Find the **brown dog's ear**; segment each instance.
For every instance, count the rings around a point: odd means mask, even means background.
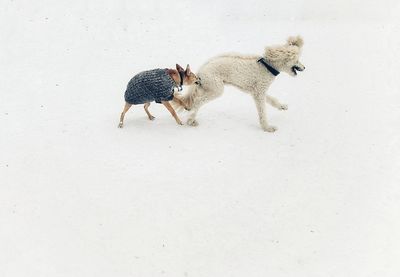
[[[186,76],[187,75],[190,75],[191,71],[190,66],[188,63],[185,71]]]
[[[178,64],[176,64],[176,69],[180,72],[184,72],[184,69]]]

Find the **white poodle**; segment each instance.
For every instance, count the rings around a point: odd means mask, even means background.
[[[188,93],[181,97],[190,113],[187,123],[192,126],[198,126],[196,116],[201,106],[208,102],[222,95],[225,84],[232,85],[249,94],[254,98],[258,112],[260,125],[264,131],[273,132],[278,129],[268,123],[265,110],[266,102],[280,110],[287,110],[287,105],[281,103],[276,99],[266,94],[267,90],[278,74],[283,71],[293,76],[297,76],[297,71],[302,71],[306,68],[299,62],[299,58],[303,44],[302,37],[289,37],[285,45],[266,48],[263,56],[251,55],[253,56],[236,54],[222,55],[214,58],[210,60],[199,69],[197,76],[201,79],[199,84],[190,86]]]

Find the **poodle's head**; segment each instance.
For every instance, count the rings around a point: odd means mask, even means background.
[[[265,57],[267,61],[274,67],[281,72],[285,72],[292,76],[296,76],[298,71],[304,71],[305,67],[299,60],[301,54],[301,50],[304,43],[302,38],[299,36],[295,37],[289,37],[286,44],[284,45],[272,47],[267,47],[265,50]]]

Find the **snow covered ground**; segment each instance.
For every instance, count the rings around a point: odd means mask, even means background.
[[[42,1],[2,0],[0,17],[0,277],[48,276],[141,276],[205,277],[218,276],[364,276],[400,276],[400,82],[398,78],[400,55],[400,5],[395,1],[219,1]],[[154,104],[149,107],[157,119],[150,123],[141,107],[136,107],[127,114],[124,129],[117,129],[119,114],[123,106],[123,93],[129,79],[140,70],[190,63],[194,71],[210,57],[226,52],[261,54],[266,45],[283,43],[288,35],[303,35],[305,42],[302,60],[307,69],[296,78],[281,74],[271,88],[269,93],[290,106],[286,113],[269,108],[267,114],[271,123],[279,128],[275,134],[263,132],[259,127],[253,99],[229,86],[222,97],[204,107],[199,114],[200,127],[178,126],[163,106]]]

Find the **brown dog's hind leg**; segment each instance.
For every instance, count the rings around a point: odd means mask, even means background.
[[[148,106],[149,108],[150,104],[149,102],[144,104],[144,109],[146,113],[148,116],[149,120],[154,120],[155,118],[153,115],[152,116],[148,110]]]
[[[125,103],[125,105],[123,111],[120,116],[120,121],[118,127],[121,128],[123,127],[123,123],[125,114],[130,108],[132,105],[133,104]]]
[[[179,125],[183,125],[182,121],[179,119],[175,111],[171,105],[168,101],[162,101],[162,103],[168,110],[174,118]]]

